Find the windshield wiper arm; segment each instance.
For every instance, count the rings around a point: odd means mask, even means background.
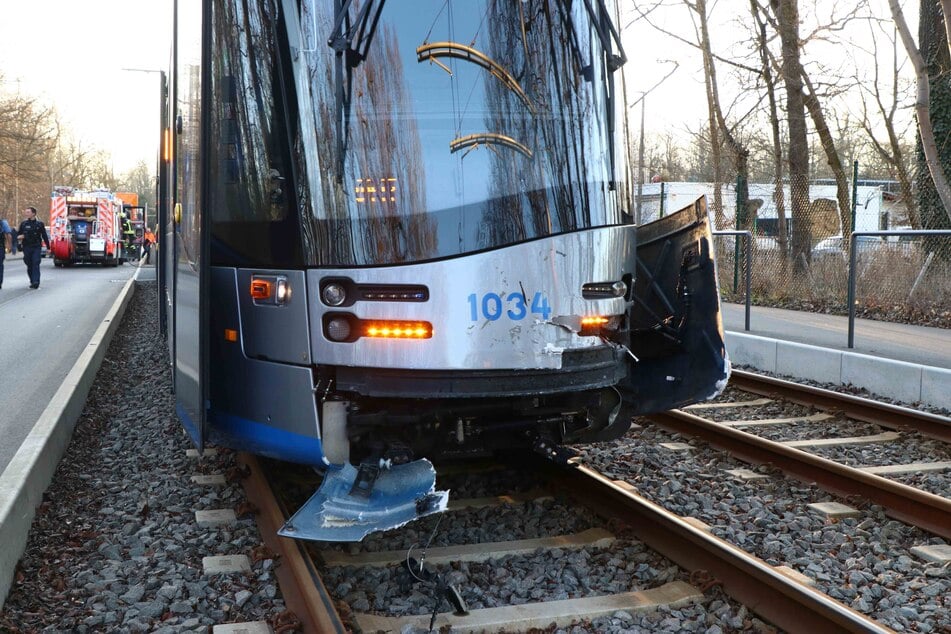
[[[337,0],[336,19],[327,43],[336,53],[335,68],[336,138],[338,167],[337,180],[342,181],[343,177],[345,152],[349,141],[349,129],[347,122],[352,102],[353,75],[351,70],[365,60],[373,40],[385,0],[368,0],[360,10],[352,24],[349,21],[349,10],[353,0]],[[349,25],[347,29],[343,29],[345,21]]]
[[[360,10],[353,23],[346,31],[342,29],[344,22],[349,16],[349,9],[353,0],[343,0],[338,9],[334,26],[326,43],[339,54],[346,53],[348,61],[351,66],[356,66],[365,59],[376,30],[385,0],[369,0]]]
[[[618,69],[628,61],[620,40],[618,32],[608,12],[603,0],[597,0],[597,11],[592,5],[591,0],[583,0],[585,6],[601,44],[602,49],[605,55],[608,69],[612,72]],[[616,46],[617,54],[611,51],[611,44],[612,40]],[[605,22],[608,29],[607,34],[604,29]]]

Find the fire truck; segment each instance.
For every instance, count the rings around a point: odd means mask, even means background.
[[[125,262],[127,254],[123,241],[121,214],[125,202],[112,192],[102,189],[88,191],[67,187],[55,187],[51,199],[50,224],[51,251],[55,266],[68,266],[78,263],[100,263],[105,266],[116,266]]]

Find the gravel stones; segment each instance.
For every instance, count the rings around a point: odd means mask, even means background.
[[[0,616],[0,632],[171,632],[206,631],[212,624],[266,620],[285,610],[271,574],[263,569],[263,562],[254,563],[251,575],[202,576],[202,556],[247,553],[261,541],[253,521],[239,521],[227,528],[199,529],[193,511],[235,507],[245,500],[240,484],[231,483],[213,490],[191,482],[190,476],[204,472],[226,472],[234,462],[230,451],[200,461],[184,456],[190,446],[175,415],[166,345],[155,328],[156,284],[140,282],[112,342],[76,426],[73,438],[38,511],[15,580]]]
[[[696,440],[670,433],[644,420],[642,429],[628,434],[622,442],[581,447],[584,463],[608,476],[629,481],[640,494],[678,514],[697,518],[711,526],[713,533],[774,565],[786,565],[814,579],[817,589],[898,631],[940,631],[951,608],[951,579],[932,577],[934,565],[910,555],[913,546],[944,541],[916,528],[887,518],[880,506],[861,506],[861,517],[831,521],[808,511],[808,503],[836,501],[819,489],[789,479],[766,466],[751,467],[755,471],[773,476],[768,480],[746,481],[723,476],[725,471],[749,466]],[[693,449],[677,453],[677,461],[671,461],[671,452],[660,448],[660,442],[688,442]]]

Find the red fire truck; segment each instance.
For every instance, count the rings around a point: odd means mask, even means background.
[[[52,193],[50,219],[51,252],[56,266],[65,266],[85,262],[100,263],[107,266],[116,266],[125,262],[127,255],[122,241],[121,216],[124,202],[111,191],[100,189],[87,191],[66,187],[56,187]]]

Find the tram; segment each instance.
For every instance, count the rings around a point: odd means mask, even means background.
[[[166,78],[158,197],[163,235],[159,261],[160,314],[172,361],[177,412],[199,450],[210,443],[313,466],[325,473],[319,489],[281,530],[282,536],[347,542],[446,508],[448,492],[436,490],[432,458],[515,448],[558,456],[566,444],[616,440],[629,429],[631,417],[715,397],[729,376],[707,212],[702,199],[679,212],[639,227],[633,221],[621,69],[626,59],[615,24],[616,6],[607,0],[176,0],[171,66]]]

